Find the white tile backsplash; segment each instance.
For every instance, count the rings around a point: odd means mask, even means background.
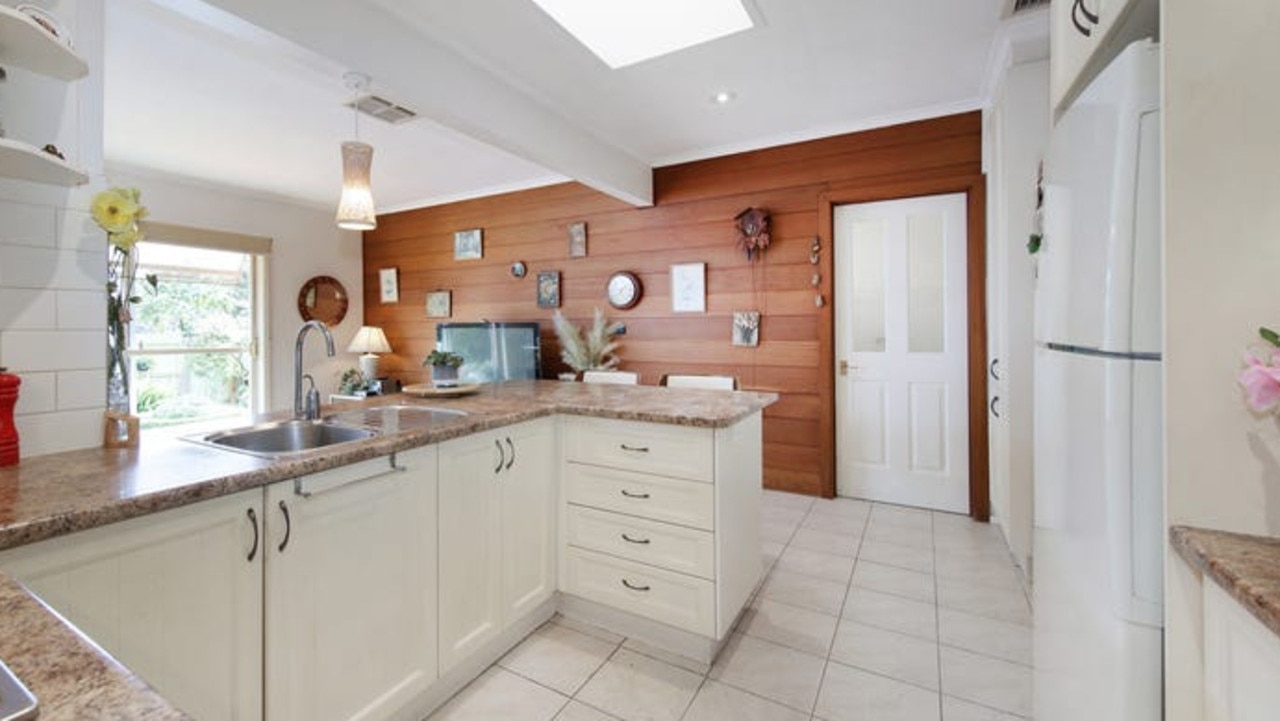
[[[0,329],[16,330],[21,329],[48,329],[56,327],[57,312],[55,294],[49,291],[33,289],[0,288]]]
[[[56,392],[57,374],[52,372],[33,372],[20,374],[19,399],[15,409],[15,415],[23,415],[54,412],[57,406],[57,396]]]
[[[105,232],[92,220],[92,215],[83,210],[63,209],[57,219],[57,247],[68,250],[105,254],[106,250]]]
[[[106,295],[103,290],[83,291],[63,290],[56,293],[56,328],[63,330],[97,330],[103,333],[105,341]]]
[[[88,290],[105,289],[106,275],[106,260],[102,254],[15,245],[0,245],[0,287],[11,288],[66,290]]]
[[[0,364],[8,367],[13,372],[81,370],[105,367],[105,339],[103,331],[18,331],[6,331]]]
[[[55,246],[56,230],[55,212],[53,207],[0,200],[0,218],[4,219],[0,226],[0,243],[15,245],[46,247],[51,248]]]
[[[58,411],[103,408],[106,390],[106,369],[93,369],[95,370],[69,371],[57,373],[57,407]]]
[[[100,407],[90,410],[69,411],[21,416],[15,419],[20,436],[21,456],[25,457],[78,449],[99,445],[102,441],[103,427],[103,413]]]

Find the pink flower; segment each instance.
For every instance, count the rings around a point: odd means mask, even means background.
[[[1280,366],[1280,351],[1270,357],[1270,363],[1265,363],[1252,353],[1247,353],[1243,356],[1247,366],[1237,379],[1244,390],[1248,404],[1256,412],[1267,412],[1273,410],[1280,402]]]

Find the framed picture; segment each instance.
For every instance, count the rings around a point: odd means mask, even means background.
[[[756,347],[759,343],[760,312],[756,311],[733,311],[733,321],[732,346]]]
[[[537,304],[539,308],[558,308],[561,302],[560,291],[560,273],[556,271],[544,271],[537,274]]]
[[[671,285],[672,311],[678,313],[705,313],[706,309],[705,288],[705,263],[686,263],[671,265]]]
[[[469,230],[455,232],[454,236],[455,254],[455,260],[462,260],[481,259],[483,256],[482,229],[471,229]]]
[[[569,256],[573,258],[587,257],[587,224],[584,220],[570,224],[568,227],[569,235]]]
[[[380,290],[380,301],[384,304],[398,303],[399,298],[398,287],[398,268],[384,268],[379,270]]]
[[[451,317],[451,291],[445,290],[429,291],[426,296],[426,316],[429,318],[447,318]]]

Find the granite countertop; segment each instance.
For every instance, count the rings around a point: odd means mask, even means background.
[[[274,461],[176,439],[145,438],[139,449],[91,449],[23,459],[18,466],[0,469],[0,550],[213,498],[318,471],[556,413],[712,428],[727,427],[778,400],[776,394],[540,381],[517,381],[483,387],[477,394],[454,398],[419,399],[399,394],[325,407],[325,414],[403,404],[464,410],[468,415],[428,428],[404,427],[372,439]],[[89,719],[179,720],[189,718],[12,580],[0,572],[0,656],[40,700],[40,721],[83,721]]]
[[[1181,557],[1204,575],[1212,579],[1273,632],[1280,636],[1280,538],[1256,536],[1184,526],[1175,526],[1170,529],[1171,542]]]

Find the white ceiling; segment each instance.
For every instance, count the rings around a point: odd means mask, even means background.
[[[429,116],[397,126],[362,117],[359,136],[376,147],[372,180],[379,210],[404,209],[574,178],[634,202],[645,203],[649,167],[982,107],[998,39],[1009,34],[998,18],[1002,0],[750,0],[756,28],[663,57],[613,71],[528,0],[293,0],[210,0],[218,8],[193,0],[114,0],[106,5],[106,152],[108,163],[221,184],[326,208],[335,206],[340,178],[339,142],[351,136],[353,119],[341,75],[352,68],[373,74],[373,91]],[[735,101],[720,107],[710,97],[721,89],[735,93]],[[232,10],[259,24],[251,24],[219,8]]]

